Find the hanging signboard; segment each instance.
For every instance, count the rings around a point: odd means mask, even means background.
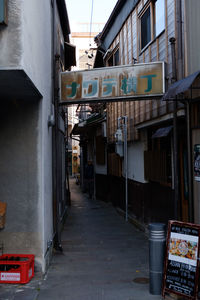
[[[132,99],[139,100],[140,98],[147,99],[160,96],[161,97],[165,92],[165,77],[164,62],[154,62],[152,63],[139,64],[131,65],[110,67],[93,69],[91,70],[77,71],[65,72],[61,73],[61,103],[63,102],[75,104],[82,102],[97,102],[114,100],[119,101]]]
[[[163,293],[163,298],[166,293],[174,293],[189,299],[197,299],[198,285],[199,259],[199,247],[200,225],[175,221],[169,221],[168,228],[167,247],[164,270]]]
[[[194,177],[196,181],[200,181],[200,144],[195,144],[194,147]]]
[[[6,25],[7,23],[7,7],[8,3],[7,5],[7,0],[0,0],[0,26],[1,24]]]

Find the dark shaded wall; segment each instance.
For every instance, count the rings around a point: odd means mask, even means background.
[[[159,184],[155,183],[140,183],[132,180],[128,180],[128,192],[129,212],[133,214],[136,218],[136,219],[142,223],[147,224],[151,222],[162,222],[167,223],[169,219],[174,219],[173,207],[174,191],[169,187],[163,186]],[[96,174],[96,197],[104,201],[108,201],[112,202],[113,206],[118,207],[125,210],[125,180],[121,177],[100,175]]]

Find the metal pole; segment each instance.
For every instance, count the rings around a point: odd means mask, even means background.
[[[191,156],[191,143],[190,126],[190,106],[189,101],[186,102],[187,114],[187,146],[188,164],[188,193],[189,211],[189,221],[192,222],[194,221],[193,211],[193,207],[192,190],[192,173]],[[191,98],[192,100],[192,97]]]
[[[183,78],[183,44],[182,23],[182,0],[177,0],[176,10],[177,28],[177,62],[178,80],[179,80]]]
[[[177,108],[177,104],[175,100],[173,104],[174,104],[173,121],[173,136],[174,160],[174,193],[175,197],[174,202],[174,218],[178,220],[179,216],[178,210],[179,194],[179,186],[178,169],[178,155],[177,138],[177,114],[176,110]]]
[[[95,141],[96,136],[94,136],[93,143],[94,147],[93,145],[93,177],[94,175],[93,180],[93,199],[96,200],[96,139]]]
[[[174,170],[174,218],[177,219],[179,218],[178,207],[179,209],[178,203],[179,205],[179,185],[178,166],[178,152],[177,133],[177,98],[173,103],[173,146]],[[176,60],[175,43],[176,39],[173,37],[169,39],[169,40],[171,44],[172,65],[173,66],[172,71],[172,83],[174,83],[177,79]]]
[[[127,116],[122,117],[124,118],[124,164],[125,180],[125,197],[126,211],[125,220],[128,221],[128,161],[127,144]]]
[[[161,293],[162,287],[163,273],[164,257],[165,255],[166,241],[165,233],[166,229],[166,225],[162,223],[153,223],[149,224],[149,267],[150,283],[149,285],[150,293],[154,295],[160,295]]]

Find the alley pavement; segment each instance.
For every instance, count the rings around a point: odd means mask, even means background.
[[[55,252],[50,267],[44,278],[37,275],[27,285],[0,285],[0,300],[68,300],[159,300],[163,297],[156,295],[150,295],[149,290],[148,243],[148,237],[143,232],[124,220],[123,216],[119,215],[114,207],[109,203],[97,200],[89,199],[87,195],[82,193],[80,187],[75,184],[75,180],[71,179],[71,200],[72,204],[67,217],[62,234],[62,241],[63,253]]]

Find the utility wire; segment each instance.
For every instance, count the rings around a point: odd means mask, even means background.
[[[91,38],[92,26],[93,12],[94,0],[92,0],[91,14],[90,23],[90,47],[91,45]]]

